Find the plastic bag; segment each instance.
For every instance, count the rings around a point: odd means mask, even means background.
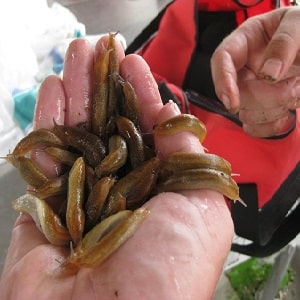
[[[64,56],[69,44],[74,38],[83,37],[87,39],[94,45],[102,34],[89,36],[86,36],[85,25],[79,22],[72,12],[58,3],[54,2],[50,8],[45,0],[11,0],[9,1],[0,1],[0,30],[3,43],[0,44],[0,81],[2,85],[0,92],[0,139],[1,155],[6,154],[8,149],[12,150],[13,146],[16,142],[16,138],[24,131],[24,134],[31,130],[35,104],[38,90],[41,83],[47,75],[54,74],[60,74],[63,68]],[[117,37],[125,49],[126,47],[126,39],[119,33]]]
[[[47,1],[37,0],[9,0],[11,1],[0,1],[0,31],[1,35],[0,56],[0,155],[4,156],[13,149],[18,140],[31,128],[37,91],[42,80],[48,75],[52,73],[58,73],[62,70],[64,56],[68,41],[75,36],[85,35],[85,26],[77,21],[76,17],[66,8],[57,3],[53,3],[51,7],[48,6]]]

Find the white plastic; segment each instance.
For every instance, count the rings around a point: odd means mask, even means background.
[[[0,1],[0,31],[1,35],[0,52],[0,157],[4,156],[13,149],[15,145],[24,134],[20,127],[14,118],[14,94],[28,90],[40,83],[46,76],[53,72],[53,63],[52,58],[49,54],[56,45],[59,45],[72,38],[76,32],[85,35],[85,26],[77,21],[76,17],[67,9],[56,2],[50,8],[45,0],[11,0],[7,1]],[[22,104],[21,109],[26,109],[26,102]],[[0,160],[1,165],[5,160]]]

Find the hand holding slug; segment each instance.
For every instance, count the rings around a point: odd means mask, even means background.
[[[131,237],[100,265],[93,268],[80,268],[76,273],[62,276],[59,272],[61,266],[68,256],[66,248],[50,244],[36,226],[31,217],[25,214],[21,215],[15,224],[0,284],[0,299],[31,299],[38,296],[44,299],[80,299],[84,298],[95,299],[175,299],[211,299],[231,245],[233,233],[233,226],[229,210],[222,194],[212,190],[202,189],[185,191],[159,193],[142,206],[149,212]],[[35,113],[35,128],[53,128],[53,119],[57,124],[71,126],[81,123],[91,129],[92,101],[92,79],[94,59],[103,49],[107,39],[100,40],[94,52],[92,46],[86,41],[79,39],[71,43],[66,56],[63,79],[50,75],[41,86]],[[178,108],[171,102],[164,106],[161,102],[157,86],[148,67],[141,57],[134,55],[126,56],[118,44],[117,49],[121,77],[130,82],[135,89],[139,103],[141,131],[145,134],[151,133],[156,125],[179,114]],[[199,138],[192,132],[183,130],[170,135],[154,135],[155,149],[161,158],[175,152],[204,153]],[[55,178],[63,167],[46,153],[37,149],[34,158],[37,165],[49,177]]]

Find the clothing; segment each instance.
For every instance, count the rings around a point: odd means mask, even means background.
[[[166,7],[133,42],[127,49],[126,53],[138,52],[148,63],[159,85],[162,97],[167,101],[171,98],[180,106],[182,112],[194,114],[207,126],[207,136],[203,143],[210,153],[217,154],[229,161],[232,166],[232,172],[239,175],[234,178],[239,185],[241,198],[246,203],[247,207],[237,204],[229,203],[235,227],[236,234],[254,242],[248,246],[233,245],[232,249],[248,255],[259,256],[267,256],[278,250],[286,244],[297,235],[300,229],[300,207],[296,202],[300,194],[300,153],[299,149],[300,133],[300,119],[296,118],[295,126],[288,132],[279,136],[264,139],[247,136],[243,131],[242,125],[237,116],[230,115],[215,94],[210,72],[210,58],[214,50],[221,40],[248,17],[267,12],[279,6],[288,6],[290,1],[262,1],[253,7],[245,8],[239,6],[233,1],[214,1],[176,0]],[[282,153],[289,154],[282,159]],[[295,111],[297,117],[299,112]]]

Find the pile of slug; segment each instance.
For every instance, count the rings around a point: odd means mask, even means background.
[[[233,201],[239,200],[239,190],[231,175],[231,165],[218,155],[208,154],[176,152],[163,159],[159,158],[152,146],[147,144],[140,129],[138,100],[132,85],[120,76],[115,43],[115,34],[110,34],[107,48],[103,50],[95,62],[94,71],[94,88],[91,132],[87,131],[83,126],[71,127],[54,123],[52,129],[42,128],[31,132],[18,143],[13,151],[6,156],[6,160],[15,166],[28,184],[28,192],[12,202],[15,210],[30,214],[38,227],[51,244],[70,248],[69,257],[61,264],[66,270],[84,267],[94,267],[100,264],[128,239],[132,236],[149,211],[143,207],[144,203],[160,192],[207,188],[217,190]],[[202,142],[206,134],[206,129],[202,122],[192,115],[183,114],[156,125],[153,134],[166,135],[186,130],[192,131]],[[38,148],[64,166],[64,172],[55,178],[48,178],[31,157],[31,152]],[[58,210],[50,206],[48,199],[58,195],[62,200]]]

